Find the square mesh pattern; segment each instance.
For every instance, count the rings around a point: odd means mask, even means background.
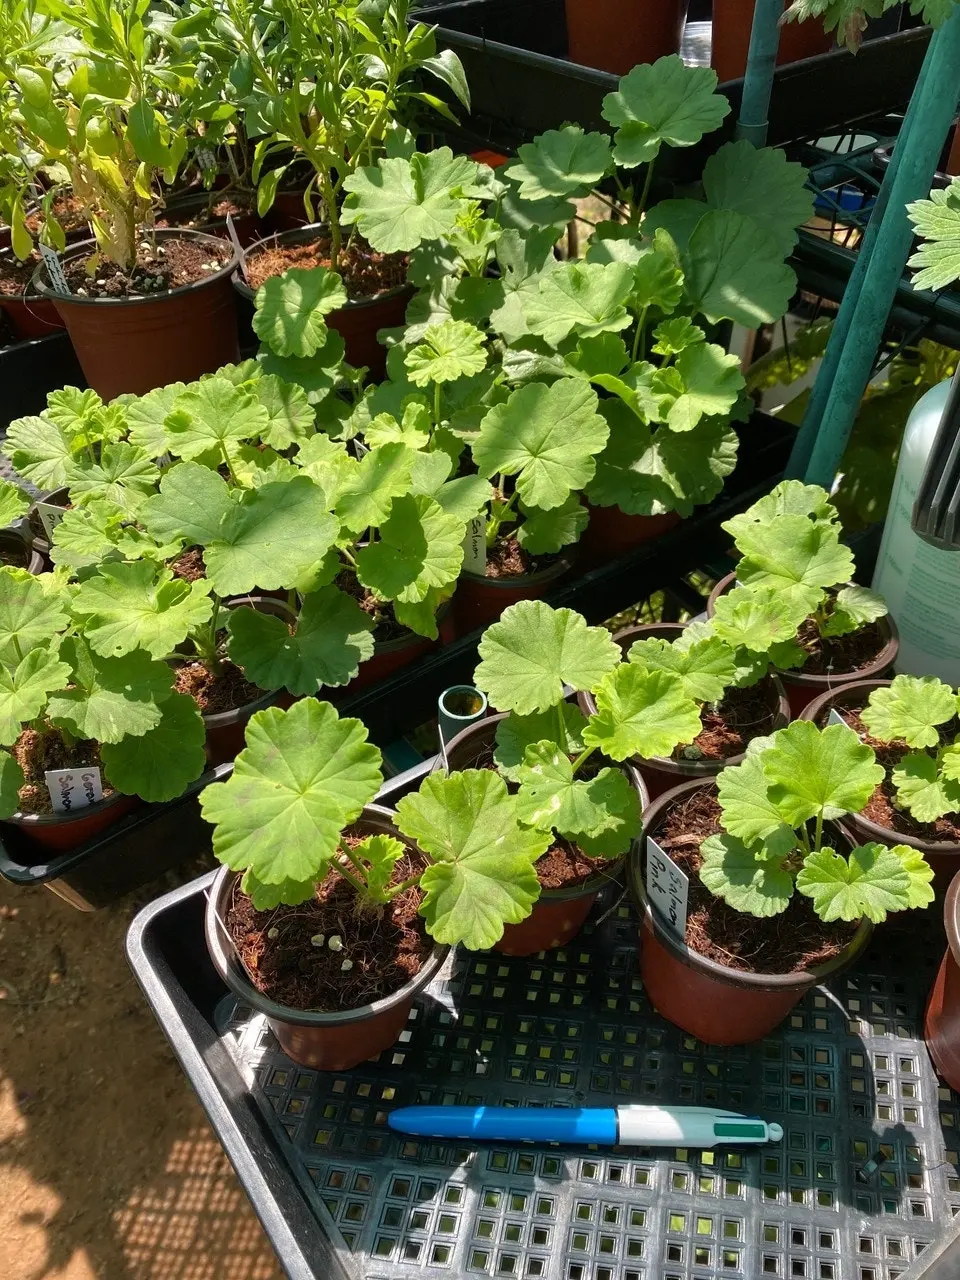
[[[657,1017],[645,996],[637,969],[635,917],[623,904],[598,926],[589,924],[569,948],[524,960],[458,951],[414,1008],[399,1044],[376,1059],[341,1075],[301,1069],[283,1055],[262,1018],[229,1000],[222,1006],[224,1034],[244,1069],[256,1103],[282,1135],[294,1173],[339,1247],[352,1253],[356,1272],[369,1280],[409,1277],[538,1277],[565,1280],[896,1280],[960,1209],[960,1097],[938,1084],[922,1042],[922,1005],[943,944],[934,911],[882,927],[860,966],[810,993],[775,1034],[752,1046],[710,1049]],[[785,1128],[782,1144],[713,1150],[481,1145],[404,1138],[386,1127],[389,1109],[409,1104],[606,1105],[629,1101],[719,1106],[760,1114]]]

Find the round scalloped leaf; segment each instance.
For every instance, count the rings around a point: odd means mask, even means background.
[[[175,578],[169,569],[159,569],[148,560],[129,563],[107,562],[100,565],[98,573],[80,583],[71,603],[72,612],[85,619],[84,635],[96,653],[106,656],[117,656],[142,648],[156,658],[167,657],[195,629],[207,623],[211,614],[210,583],[202,579],[189,583]]]
[[[873,842],[855,848],[846,859],[827,847],[807,857],[797,877],[797,890],[812,900],[814,911],[825,923],[837,920],[856,921],[865,917],[875,923],[884,921],[888,912],[906,909],[911,905],[912,888],[911,875],[896,850]]]
[[[649,671],[626,662],[606,675],[595,691],[597,713],[589,719],[584,735],[585,745],[599,748],[604,754],[619,762],[632,758],[669,757],[678,745],[692,742],[702,730],[699,707],[684,691],[683,683],[675,674],[663,671]]]
[[[118,743],[127,736],[136,737],[155,727],[161,719],[161,702],[170,697],[175,673],[167,664],[155,660],[142,650],[136,650],[121,657],[102,657],[93,653],[80,639],[66,638],[61,647],[61,656],[71,663],[73,671],[72,688],[62,690],[48,699],[47,715],[53,724],[66,728],[76,737],[95,740],[101,744]]]
[[[73,457],[73,452],[62,430],[53,422],[43,415],[22,417],[11,423],[7,429],[3,450],[18,475],[42,491],[48,492],[66,485],[68,477],[68,466]]]
[[[523,313],[528,331],[555,346],[574,331],[580,336],[591,336],[627,328],[633,319],[625,306],[634,286],[634,272],[628,264],[620,262],[605,264],[569,261],[541,274],[536,292],[524,292]]]
[[[243,386],[237,387],[227,378],[214,376],[192,384],[178,396],[165,424],[168,452],[189,461],[213,451],[219,457],[223,449],[229,452],[241,441],[258,439],[269,424],[269,414],[253,392]]]
[[[666,422],[671,431],[688,432],[694,429],[704,417],[729,414],[745,384],[738,357],[724,352],[723,348],[711,343],[699,342],[681,351],[674,367],[682,380],[683,389],[668,409]]]
[[[709,891],[738,911],[762,918],[771,917],[786,910],[794,889],[793,875],[784,867],[783,858],[764,856],[763,852],[748,848],[738,838],[724,832],[707,837],[700,846],[703,862],[699,871],[700,879]]]
[[[253,328],[256,334],[277,356],[302,358],[311,357],[326,344],[328,329],[323,316],[346,305],[348,298],[341,278],[335,271],[319,266],[307,269],[291,268],[281,275],[268,277],[257,291]]]
[[[768,147],[756,147],[746,140],[724,143],[705,163],[702,180],[705,199],[714,208],[733,210],[748,216],[772,238],[783,256],[790,253],[797,239],[797,228],[809,219],[813,211],[813,193],[807,186],[808,172],[801,164],[788,161],[781,150]]]
[[[131,514],[135,512],[146,496],[156,490],[160,479],[160,473],[153,459],[143,450],[127,443],[104,444],[98,462],[94,463],[83,453],[67,467],[71,501],[77,505],[93,499],[101,499],[113,502]]]
[[[450,382],[479,373],[486,365],[485,335],[474,325],[460,320],[448,320],[428,327],[420,340],[406,355],[404,361],[409,380],[418,387]]]
[[[755,653],[767,654],[775,643],[792,640],[798,627],[808,613],[808,601],[803,599],[796,605],[790,597],[781,596],[772,586],[745,587],[739,586],[717,597],[712,625],[716,635],[733,649],[745,648]]]
[[[836,636],[849,634],[870,623],[887,615],[888,609],[884,598],[872,590],[857,584],[851,584],[844,587],[837,593],[833,608],[829,616],[821,627],[821,636]]]
[[[20,487],[0,478],[0,527],[7,527],[26,513],[31,504],[30,498]]]
[[[286,619],[245,607],[231,609],[227,619],[229,634],[228,653],[232,661],[242,668],[247,678],[265,690],[287,689],[290,693],[300,695],[316,694],[323,686],[343,686],[355,677],[361,663],[371,657],[374,651],[373,620],[354,599],[333,586],[327,586],[305,597],[292,634]]]
[[[179,541],[206,546],[221,537],[223,527],[230,516],[239,494],[234,499],[226,483],[218,473],[198,463],[188,462],[174,465],[161,480],[160,492],[147,500],[139,512],[139,518],[149,534],[161,542]]]
[[[830,501],[827,491],[818,485],[809,485],[797,480],[784,480],[745,511],[730,518],[721,527],[732,535],[741,551],[746,549],[740,542],[741,533],[747,538],[766,527],[776,518],[783,515],[797,515],[810,517],[817,521],[835,522],[837,518],[837,510]]]
[[[456,580],[463,562],[464,523],[445,512],[436,500],[425,495],[410,495],[394,499],[387,519],[381,524],[378,539],[359,549],[356,554],[358,580],[382,599],[416,604],[426,600],[431,590],[443,588]]]
[[[480,641],[478,652],[481,659],[473,677],[476,686],[486,693],[495,708],[523,715],[545,710],[563,701],[565,684],[577,691],[594,691],[605,675],[617,665],[621,653],[606,628],[588,625],[580,615],[567,608],[554,609],[541,600],[519,602],[505,609],[499,621],[488,627]]]
[[[316,413],[303,388],[274,374],[265,374],[256,381],[254,388],[259,403],[267,412],[268,420],[260,432],[260,438],[264,444],[281,451],[287,449],[293,444],[313,435]]]
[[[822,730],[810,721],[797,721],[776,732],[762,758],[764,774],[770,784],[770,798],[794,829],[815,816],[829,821],[860,812],[884,777],[883,767],[876,762],[874,753],[843,725],[829,725]]]
[[[897,800],[918,822],[931,823],[949,813],[960,813],[960,783],[951,781],[941,774],[935,759],[922,753],[910,753],[893,770],[893,782],[897,792]]]
[[[597,839],[609,834],[615,838],[604,851],[609,857],[625,853],[640,830],[640,810],[637,792],[619,769],[605,768],[590,779],[580,780],[574,777],[572,761],[550,741],[542,741],[526,748],[524,761],[518,772],[519,790],[517,796],[519,817],[524,824],[548,831],[556,830],[566,837],[578,841],[582,838]]]
[[[762,841],[784,839],[784,832],[792,832],[791,828],[785,826],[784,814],[771,798],[769,781],[764,771],[763,761],[774,740],[773,735],[750,740],[744,761],[739,765],[727,765],[718,776],[718,797],[723,815],[722,823],[726,831],[750,847]]]
[[[589,522],[589,514],[575,493],[570,493],[561,505],[545,511],[534,509],[525,515],[523,522],[516,528],[516,536],[521,548],[533,555],[552,554],[557,553],[563,548],[577,542]]]
[[[188,387],[182,382],[176,382],[153,390],[142,396],[131,396],[123,405],[123,413],[128,425],[130,442],[142,449],[153,459],[159,458],[167,452],[169,444],[165,424],[167,418],[173,411],[176,400]]]
[[[578,755],[583,749],[582,733],[587,720],[574,701],[565,701],[544,711],[522,716],[512,712],[497,724],[494,760],[501,774],[512,781],[518,782],[526,748],[547,739],[560,746],[566,755]]]
[[[411,252],[424,241],[441,240],[454,232],[459,216],[469,209],[468,196],[485,194],[477,188],[481,167],[464,156],[455,156],[450,148],[443,146],[426,153],[416,153],[407,159],[398,157],[381,159],[377,166],[362,167],[345,179],[343,188],[349,193],[342,209],[342,221],[346,224],[354,223],[371,246],[383,253]]]
[[[518,923],[529,915],[540,892],[535,863],[552,842],[550,834],[521,826],[516,798],[508,794],[504,781],[491,770],[428,775],[417,793],[403,797],[397,805],[397,826],[432,859],[419,880],[425,896],[419,908],[431,936],[441,943],[462,944],[473,951],[489,948],[502,937],[505,923]]]
[[[497,405],[484,416],[471,452],[480,474],[490,477],[499,474],[515,475],[517,492],[525,505],[547,510],[561,506],[572,492],[580,490],[594,477],[596,456],[606,444],[610,428],[598,411],[597,394],[584,380],[563,379],[548,386],[535,382],[514,390],[504,404]]]
[[[933,676],[918,677],[903,674],[896,676],[889,687],[878,688],[872,692],[862,713],[862,718],[872,737],[884,742],[905,741],[911,748],[937,747],[939,740],[938,726],[951,720],[958,714],[958,700],[951,688]]]
[[[678,55],[659,58],[655,63],[638,65],[620,80],[617,90],[605,96],[602,110],[603,118],[616,127],[614,158],[619,167],[633,167],[655,160],[663,143],[675,147],[691,146],[718,127],[731,109],[726,98],[716,92],[717,74],[708,68],[686,67]]]
[[[611,145],[608,137],[600,133],[586,133],[579,126],[568,125],[559,130],[549,130],[518,148],[518,161],[510,165],[506,175],[511,181],[519,184],[520,199],[536,201],[562,197],[586,196],[605,174],[611,162]]]
[[[837,526],[812,522],[804,516],[782,515],[750,535],[749,547],[738,567],[738,578],[743,586],[772,588],[798,609],[803,608],[809,613],[819,606],[826,588],[849,580],[854,570],[853,555],[840,541]]]
[[[712,323],[729,318],[749,329],[772,323],[784,315],[796,287],[796,274],[783,262],[783,255],[772,238],[747,216],[729,210],[708,210],[698,222],[691,235],[683,259],[686,292],[694,307]]]
[[[249,868],[261,883],[281,885],[287,879],[302,883],[321,879],[336,853],[343,828],[355,820],[377,792],[382,782],[380,751],[367,741],[367,728],[358,719],[340,719],[331,704],[307,697],[285,711],[272,707],[254,714],[247,723],[245,748],[236,758],[233,775],[226,782],[209,785],[201,795],[202,816],[214,825],[213,850],[219,860],[236,871]]]
[[[0,745],[11,745],[17,740],[24,725],[38,717],[46,706],[49,693],[64,688],[71,676],[71,668],[58,659],[58,645],[51,649],[35,648],[12,670],[0,667]]]
[[[681,648],[667,640],[655,637],[639,640],[633,644],[628,653],[628,661],[646,669],[671,672],[677,676],[686,695],[701,704],[719,702],[728,686],[733,683],[736,675],[736,662],[731,648],[716,636],[710,636]]]
[[[11,816],[19,810],[19,790],[25,783],[25,777],[19,764],[8,752],[0,752],[0,818],[6,818]]]
[[[101,754],[106,777],[115,788],[125,794],[136,795],[149,803],[158,803],[174,799],[182,794],[188,785],[200,776],[206,765],[205,743],[206,731],[198,707],[190,695],[174,692],[160,704],[160,722],[141,736],[125,738],[120,744],[103,744]]]
[[[53,636],[67,625],[66,596],[61,590],[47,594],[40,580],[25,571],[2,565],[0,569],[0,661],[7,665],[16,664],[35,647],[49,645]]]
[[[378,528],[390,514],[393,500],[410,492],[412,468],[415,456],[412,450],[400,443],[388,443],[368,451],[355,467],[347,469],[339,459],[335,461],[339,483],[336,498],[336,515],[346,529],[358,536],[369,528]],[[309,451],[305,447],[301,452],[301,457]]]

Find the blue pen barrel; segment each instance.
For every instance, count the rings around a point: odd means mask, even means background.
[[[615,1145],[619,1139],[616,1109],[582,1108],[513,1108],[493,1106],[471,1108],[438,1105],[399,1108],[389,1114],[388,1123],[394,1130],[426,1137],[470,1139],[516,1142],[525,1141]]]

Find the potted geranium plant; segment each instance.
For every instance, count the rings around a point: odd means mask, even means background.
[[[539,891],[534,865],[550,840],[544,832],[521,824],[518,803],[497,775],[477,771],[427,777],[418,793],[402,798],[395,814],[372,803],[382,782],[381,756],[358,719],[340,719],[331,704],[306,698],[285,712],[274,707],[253,716],[231,779],[208,787],[201,797],[203,816],[213,824],[213,849],[224,866],[209,894],[206,927],[207,947],[220,974],[243,999],[266,1014],[285,1051],[304,1066],[344,1070],[392,1045],[402,1029],[415,995],[437,973],[450,944],[481,950],[495,943],[507,924],[527,917]]]
[[[49,6],[66,25],[74,45],[70,58],[48,67],[40,49],[22,53],[15,71],[19,102],[16,130],[18,147],[68,169],[74,195],[82,202],[96,240],[68,248],[56,273],[41,265],[35,278],[38,289],[54,302],[67,327],[88,383],[107,400],[122,392],[143,392],[179,377],[194,378],[237,357],[237,338],[230,281],[236,258],[228,242],[190,230],[152,231],[161,175],[172,183],[186,150],[189,122],[178,115],[178,101],[191,83],[195,68],[178,43],[164,40],[162,24],[152,24],[143,5],[130,0],[114,5],[109,23],[96,0]]]
[[[897,634],[880,595],[851,582],[855,566],[851,551],[841,542],[837,513],[824,489],[786,480],[747,511],[722,525],[732,535],[741,557],[735,571],[717,583],[708,603],[708,613],[722,621],[738,610],[767,610],[785,628],[775,662],[795,715],[799,715],[812,697],[840,682],[883,675],[896,660]],[[793,642],[786,639],[792,629]]]
[[[699,727],[698,709],[673,673],[650,673],[621,662],[619,651],[605,628],[588,626],[580,615],[538,600],[517,602],[483,633],[474,680],[502,714],[464,729],[447,747],[445,757],[449,769],[486,764],[517,785],[520,819],[549,833],[549,847],[536,866],[543,893],[529,920],[509,927],[496,949],[519,956],[565,944],[579,931],[601,889],[615,877],[623,857],[638,833],[640,811],[648,796],[641,776],[630,760],[669,753],[679,741],[690,741]],[[566,698],[565,689],[594,694],[595,712],[588,717]]]
[[[106,657],[92,646],[73,612],[70,594],[62,582],[49,575],[36,576],[4,566],[0,570],[0,717],[2,817],[39,844],[58,849],[71,848],[127,812],[136,796],[151,802],[173,799],[202,772],[205,763],[203,726],[192,699],[174,690],[174,671],[144,650]],[[54,802],[58,779],[46,779],[47,770],[90,771],[93,802],[83,808],[73,802],[64,808]],[[81,784],[71,778],[75,792]]]
[[[862,808],[884,775],[871,750],[841,724],[819,729],[809,721],[798,721],[766,738],[753,740],[742,764],[725,768],[715,783],[689,782],[661,796],[644,814],[644,841],[628,864],[631,888],[642,911],[641,974],[646,991],[659,1013],[708,1044],[737,1044],[759,1039],[773,1029],[810,987],[852,961],[865,948],[873,925],[894,911],[931,903],[933,871],[915,848],[871,842],[851,848],[836,821]],[[644,877],[649,839],[657,842],[688,878],[687,915],[674,929],[649,898]]]
[[[956,691],[932,676],[918,677],[902,674],[889,681],[856,681],[816,697],[804,711],[802,717],[822,726],[833,712],[876,752],[885,775],[861,811],[843,820],[858,840],[873,840],[888,844],[905,843],[920,850],[935,871],[935,887],[945,890],[960,866],[960,704]]]

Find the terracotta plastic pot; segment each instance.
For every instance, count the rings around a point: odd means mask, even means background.
[[[740,78],[744,75],[756,0],[713,0],[712,41],[711,63],[721,83]],[[800,23],[792,22],[781,27],[776,65],[783,65],[825,53],[836,46],[834,37],[824,31],[822,21],[813,18]]]
[[[617,507],[598,507],[588,503],[590,518],[579,544],[585,558],[590,564],[605,563],[624,554],[674,528],[681,523],[681,516],[676,511],[659,516],[639,516],[626,514]]]
[[[679,53],[687,9],[687,0],[566,0],[565,5],[569,59],[577,64],[598,69],[622,76],[639,63],[652,63],[662,56]]]
[[[801,670],[776,670],[787,696],[793,718],[799,718],[812,698],[856,680],[869,680],[883,677],[894,665],[899,647],[898,632],[890,615],[877,620],[884,642],[880,652],[874,660],[855,671],[837,672],[826,674],[805,673]],[[716,599],[734,586],[737,574],[733,572],[718,582],[708,598],[707,609],[708,616],[713,617]]]
[[[64,324],[53,303],[46,298],[28,291],[18,296],[0,295],[0,311],[4,312],[12,327],[17,339],[26,340],[44,337],[64,328]],[[15,261],[12,251],[9,247],[0,249],[0,261]]]
[[[537,573],[507,578],[491,578],[467,571],[462,571],[458,583],[455,606],[458,635],[463,635],[497,620],[508,606],[520,601],[541,598],[574,567],[577,559],[577,548],[567,548],[551,565]]]
[[[149,297],[114,299],[55,295],[46,282],[42,265],[33,279],[38,290],[53,301],[66,326],[87,382],[106,402],[123,393],[142,394],[175,381],[190,382],[240,358],[234,297],[230,279],[239,261],[235,252],[224,266],[198,282]],[[172,229],[155,231],[157,240],[192,240],[222,252],[224,240],[196,231]],[[89,254],[96,245],[90,241],[71,248],[61,257],[64,262]]]
[[[944,905],[944,920],[947,937],[947,947],[928,999],[925,1017],[924,1033],[927,1047],[937,1071],[954,1090],[960,1090],[960,874],[949,886]]]
[[[367,366],[372,378],[382,378],[385,374],[387,351],[377,340],[377,332],[404,325],[407,305],[414,291],[412,286],[404,284],[373,297],[351,302],[325,316],[326,324],[344,338],[346,361],[356,367]],[[326,224],[315,223],[307,226],[301,226],[257,240],[244,252],[244,263],[248,262],[264,249],[309,243],[327,232]],[[256,294],[238,271],[234,277],[234,285],[237,291],[252,304]]]
[[[848,946],[830,962],[804,972],[785,974],[759,974],[729,969],[690,949],[663,925],[647,899],[643,873],[646,832],[654,830],[668,807],[706,784],[693,780],[660,795],[645,812],[641,837],[626,859],[628,883],[641,916],[640,959],[641,980],[652,1004],[661,1016],[708,1045],[746,1044],[765,1037],[784,1019],[810,988],[838,974],[861,955],[872,933],[872,923],[862,920]]]
[[[117,823],[128,813],[144,803],[137,797],[114,792],[112,795],[73,814],[32,814],[16,813],[2,822],[14,826],[33,843],[44,848],[61,852],[70,850],[84,843],[103,830]]]
[[[502,939],[493,947],[497,952],[515,956],[527,956],[566,945],[579,933],[602,889],[618,878],[624,859],[612,859],[608,867],[581,884],[559,889],[544,889],[529,916],[518,924],[506,924]],[[474,768],[493,748],[498,724],[506,718],[506,714],[496,714],[473,724],[452,738],[446,749],[447,768],[452,771]],[[638,771],[628,764],[623,768],[638,792],[641,809],[649,803],[646,787]],[[434,765],[434,772],[444,769],[443,759],[439,756]]]
[[[960,843],[949,841],[932,841],[902,833],[880,825],[861,815],[851,814],[842,819],[840,825],[855,843],[878,842],[890,847],[900,844],[905,844],[920,851],[934,871],[933,888],[938,892],[945,892],[960,869]],[[812,700],[799,717],[821,725],[825,723],[831,709],[841,707],[863,707],[873,690],[891,685],[890,680],[860,680],[823,694]]]
[[[304,194],[306,183],[303,188],[292,190],[278,190],[273,203],[264,220],[269,230],[279,233],[295,230],[310,225],[312,221],[307,216],[304,204]]]
[[[411,631],[396,639],[375,644],[373,656],[361,664],[357,676],[348,684],[343,692],[355,693],[418,661],[422,656],[440,646],[452,643],[457,636],[451,607],[448,601],[437,612],[438,640],[433,640],[420,636]]]
[[[646,760],[637,757],[632,762],[647,784],[650,800],[688,780],[713,778],[726,766],[741,763],[745,752],[722,760],[677,760],[659,757]],[[625,657],[636,640],[658,638],[673,642],[684,631],[685,623],[654,623],[625,628],[612,637],[620,646]],[[775,718],[768,732],[784,727],[790,722],[790,708],[783,688],[777,676],[770,676],[770,709]],[[590,692],[581,692],[577,696],[579,706],[585,715],[590,716],[596,713],[596,703]]]
[[[182,223],[192,221],[205,214],[210,206],[210,192],[200,191],[172,197],[167,201],[159,223],[173,228],[182,227]],[[244,246],[251,245],[263,237],[264,227],[253,205],[232,217],[233,226],[240,244]],[[194,229],[229,240],[226,218],[208,214]]]
[[[330,1012],[296,1010],[277,1003],[260,993],[250,982],[232,946],[223,918],[239,876],[225,866],[218,874],[208,895],[204,922],[206,943],[212,962],[227,986],[244,1002],[265,1015],[284,1052],[300,1065],[321,1070],[347,1070],[393,1046],[405,1025],[414,1000],[440,970],[450,948],[436,946],[415,978],[392,994],[369,1005],[354,1010]],[[356,826],[368,834],[386,834],[411,845],[392,824],[393,812],[378,805],[366,806]]]

